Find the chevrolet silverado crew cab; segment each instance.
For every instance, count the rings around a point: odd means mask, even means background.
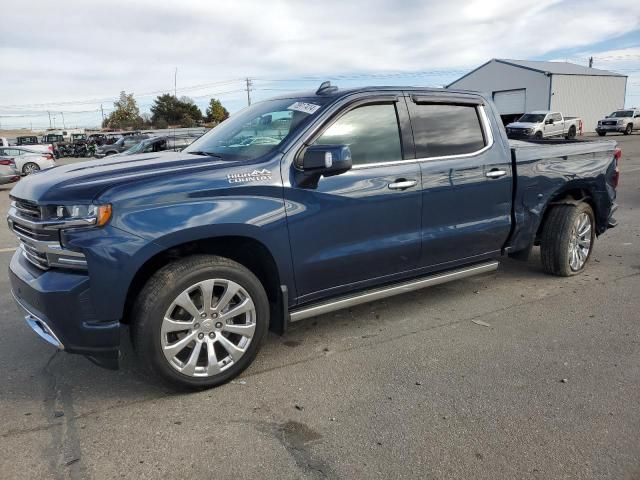
[[[561,112],[541,111],[534,111],[530,113],[526,113],[515,122],[509,124],[505,127],[509,138],[524,138],[539,139],[554,137],[564,137],[568,139],[574,138],[580,129],[580,118],[576,117],[564,117]]]
[[[598,121],[596,131],[599,136],[603,136],[607,133],[620,132],[626,135],[630,135],[635,130],[640,130],[640,109],[634,108],[629,108],[615,111],[603,119]]]
[[[8,223],[21,243],[10,263],[10,280],[14,298],[26,311],[26,321],[37,334],[60,349],[84,355],[104,366],[117,367],[121,327],[129,324],[134,347],[147,369],[177,387],[212,387],[234,378],[252,362],[268,329],[283,333],[291,322],[416,289],[496,270],[501,255],[526,258],[534,244],[541,247],[542,267],[548,273],[564,276],[579,274],[588,262],[597,236],[613,225],[620,152],[612,141],[572,142],[552,141],[547,145],[519,142],[510,145],[492,102],[479,93],[408,87],[379,87],[342,90],[325,83],[316,91],[258,102],[228,119],[180,152],[154,152],[66,165],[27,177],[12,189]]]

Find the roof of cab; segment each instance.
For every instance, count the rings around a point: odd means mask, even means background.
[[[380,92],[398,91],[398,90],[410,93],[421,93],[469,94],[483,97],[481,92],[468,90],[427,87],[403,86],[363,86],[365,87],[345,88],[337,88],[336,90],[318,94],[316,90],[293,92],[272,97],[272,99],[314,98],[312,97],[323,98],[331,98],[335,99],[349,95],[361,93]]]

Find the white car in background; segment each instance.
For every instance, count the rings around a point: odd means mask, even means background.
[[[54,167],[56,164],[52,153],[35,151],[24,147],[10,146],[12,147],[0,147],[0,159],[5,158],[9,158],[15,161],[16,168],[21,174],[26,175],[42,170]]]

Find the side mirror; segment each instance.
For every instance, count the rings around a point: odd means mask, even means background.
[[[303,152],[297,167],[302,170],[297,174],[299,186],[315,188],[321,176],[329,177],[344,173],[352,168],[352,157],[350,149],[347,145],[313,145],[306,148]]]
[[[548,119],[545,121],[545,125],[546,124],[552,125],[554,123],[553,119]]]
[[[328,176],[337,175],[346,172],[352,168],[352,158],[350,148],[345,145],[311,145],[305,150],[302,159],[302,169],[307,173],[313,173]]]

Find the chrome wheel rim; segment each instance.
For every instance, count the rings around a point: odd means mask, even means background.
[[[592,224],[591,217],[586,213],[581,213],[576,220],[573,227],[569,244],[569,264],[572,271],[578,271],[583,267],[587,260],[591,249],[592,233]]]
[[[28,175],[33,173],[39,170],[39,168],[37,165],[33,164],[26,164],[23,170],[25,174]]]
[[[256,327],[256,311],[253,300],[244,288],[231,280],[223,279],[209,279],[197,283],[186,289],[174,299],[164,315],[161,328],[161,345],[164,356],[171,366],[180,373],[193,377],[211,377],[229,368],[240,360],[250,346]]]

